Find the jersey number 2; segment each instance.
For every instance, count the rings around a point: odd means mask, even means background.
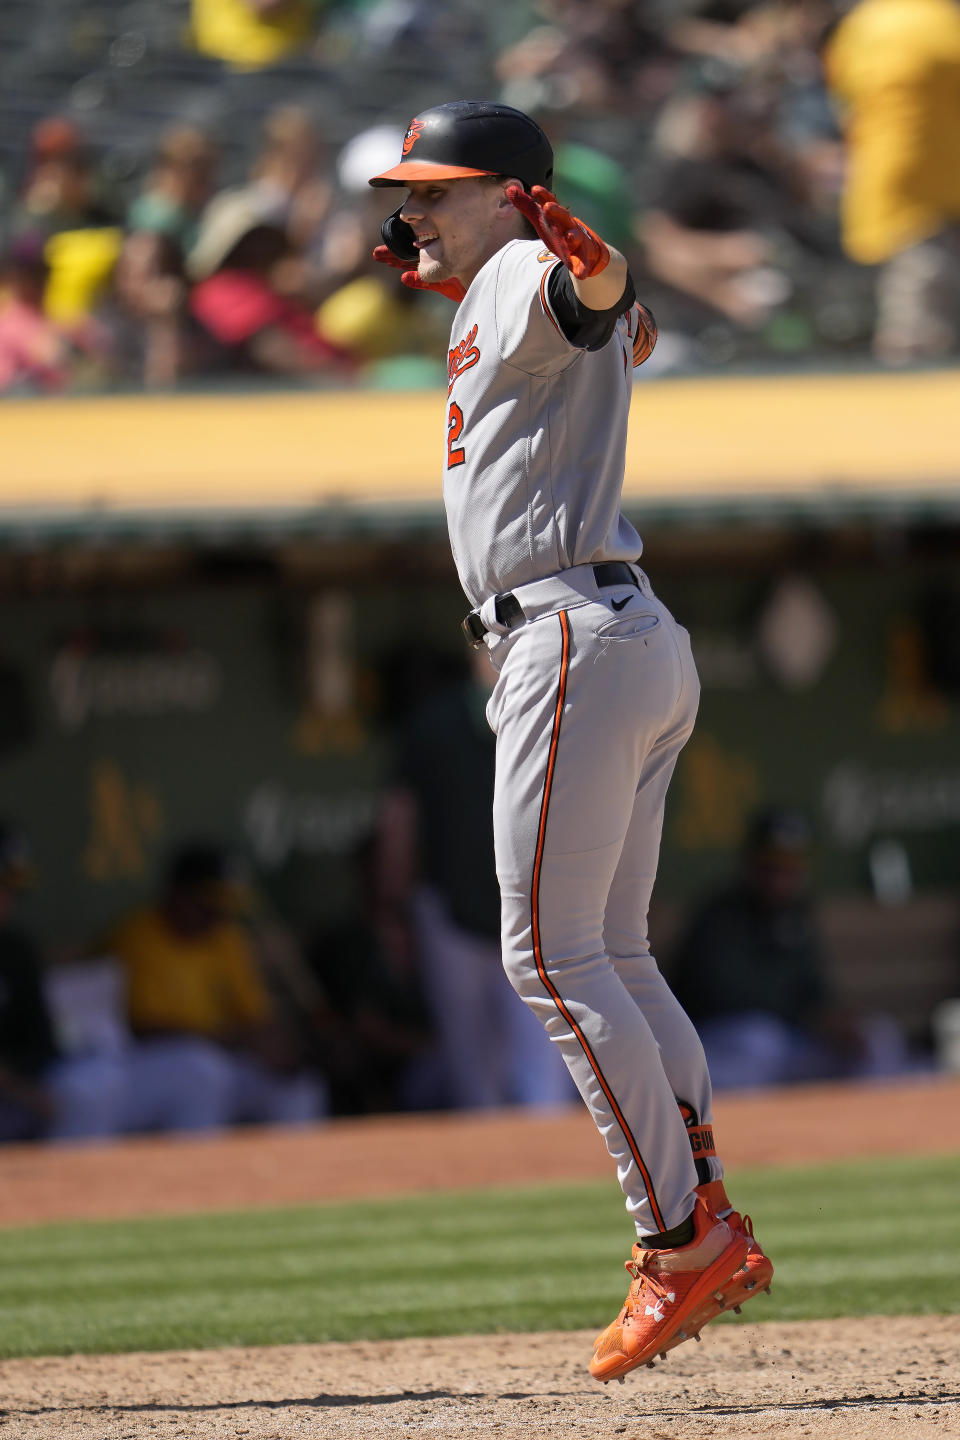
[[[456,402],[451,402],[448,413],[448,469],[465,463],[465,452],[464,448],[456,446],[455,442],[460,438],[464,422],[463,412]]]

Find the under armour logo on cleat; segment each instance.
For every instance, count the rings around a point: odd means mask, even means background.
[[[632,599],[633,595],[629,595],[620,600],[612,599],[610,603],[613,609],[620,612]]]
[[[646,1305],[645,1310],[645,1315],[653,1317],[656,1323],[660,1323],[664,1318],[663,1308],[666,1302],[673,1303],[675,1300],[675,1292],[669,1292],[665,1298],[658,1299],[653,1306]]]

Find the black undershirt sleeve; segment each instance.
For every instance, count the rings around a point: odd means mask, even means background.
[[[591,351],[601,349],[612,337],[619,317],[629,310],[636,297],[632,278],[628,273],[622,298],[612,307],[606,310],[595,310],[585,306],[576,294],[570,272],[561,264],[556,264],[550,274],[547,283],[549,300],[558,323],[565,337],[574,346]]]

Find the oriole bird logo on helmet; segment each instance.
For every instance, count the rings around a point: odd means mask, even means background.
[[[424,128],[424,121],[418,118],[412,120],[404,137],[402,149],[402,153],[405,157],[410,151],[420,136]]]

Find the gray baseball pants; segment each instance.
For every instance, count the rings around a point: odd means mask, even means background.
[[[647,914],[657,868],[666,793],[680,751],[693,729],[700,689],[687,633],[654,595],[646,576],[637,568],[639,586],[598,587],[591,564],[516,589],[526,622],[511,631],[498,623],[492,599],[480,609],[498,679],[486,710],[497,739],[494,833],[501,896],[503,965],[517,993],[537,1015],[561,1053],[613,1159],[637,1234],[652,1234],[679,1224],[691,1212],[698,1177],[678,1099],[694,1108],[703,1124],[712,1121],[711,1088],[704,1053],[695,1029],[659,972],[648,943]],[[723,1173],[712,1158],[712,1178]]]

